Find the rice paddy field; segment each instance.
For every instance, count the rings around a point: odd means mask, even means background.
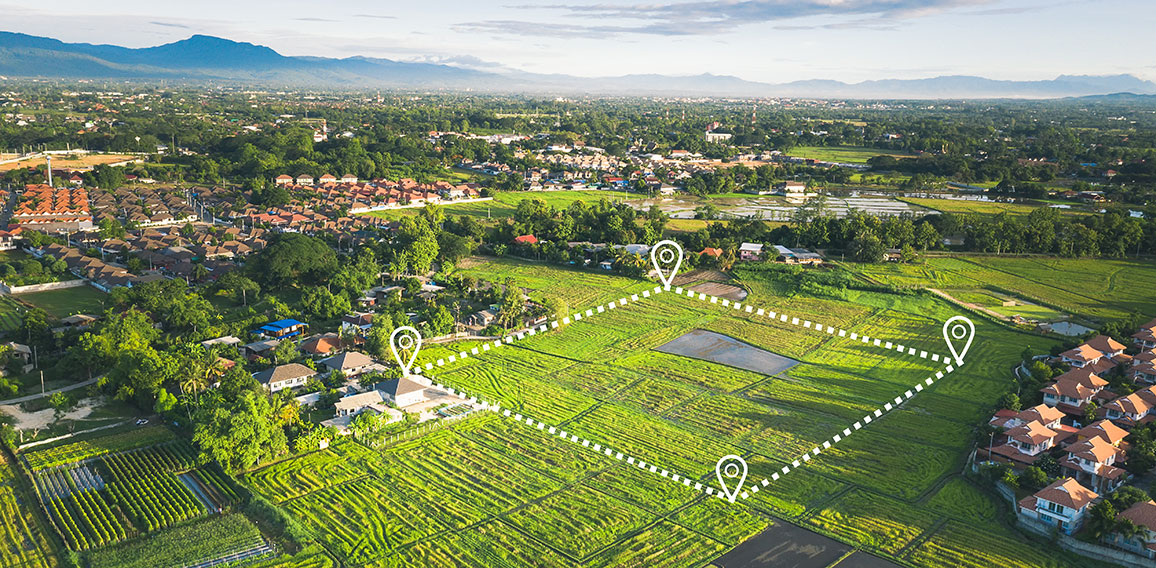
[[[904,197],[897,199],[944,213],[990,215],[996,215],[1004,212],[1011,217],[1026,216],[1036,209],[1048,206],[1044,204],[1004,203],[987,201],[952,199],[937,199]],[[1089,211],[1081,209],[1060,209],[1061,214],[1082,215],[1089,214]]]
[[[374,451],[351,440],[248,473],[243,482],[296,517],[327,552],[349,566],[702,566],[774,523],[793,523],[910,567],[1092,566],[1078,557],[1051,552],[1004,526],[1004,506],[960,476],[975,430],[1010,384],[1012,368],[1026,343],[1047,350],[1050,341],[981,319],[966,365],[765,487],[760,482],[945,366],[929,356],[946,352],[940,335],[941,321],[959,313],[954,305],[931,295],[900,295],[847,291],[839,300],[786,295],[755,272],[736,270],[736,282],[751,292],[751,305],[928,351],[928,358],[905,356],[812,326],[796,325],[710,302],[663,293],[427,372],[433,379],[656,467],[656,473],[551,434],[546,428],[486,412],[427,435]],[[574,312],[654,286],[606,274],[504,260],[474,260],[461,270],[495,280],[511,274],[532,293],[561,294]],[[714,331],[802,362],[771,377],[653,349],[692,330]],[[761,489],[732,505],[660,474],[660,470],[715,487],[715,462],[727,453],[743,456],[751,468],[746,482]],[[418,356],[420,365],[446,355],[433,349]]]
[[[959,292],[984,294],[1010,292],[1042,307],[1100,322],[1123,318],[1136,311],[1149,317],[1156,316],[1156,296],[1150,292],[1156,288],[1156,265],[1145,261],[1108,259],[1069,259],[1049,257],[1005,257],[982,255],[928,256],[920,263],[903,265],[892,263],[884,264],[852,265],[855,271],[873,281],[903,286],[939,288],[953,295]]]
[[[887,155],[902,158],[914,157],[914,155],[882,149],[853,146],[798,146],[789,151],[787,155],[815,160],[845,163],[866,164],[870,158],[881,155]]]

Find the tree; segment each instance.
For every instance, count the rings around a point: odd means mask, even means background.
[[[434,336],[439,336],[446,335],[452,332],[454,327],[455,321],[453,315],[445,306],[438,304],[431,308],[428,313],[426,322],[429,332]]]
[[[332,319],[338,315],[348,313],[351,309],[351,304],[348,298],[342,293],[334,294],[322,287],[315,287],[307,290],[302,297],[302,304],[307,312],[322,319]]]
[[[245,390],[235,401],[229,402],[223,396],[203,406],[195,416],[193,439],[204,457],[218,462],[228,471],[234,473],[246,470],[287,452],[288,446],[284,431],[273,421],[273,410],[267,397],[262,393]]]
[[[1021,408],[1021,402],[1017,394],[1013,393],[1006,393],[1001,397],[997,403],[997,407],[1012,410],[1018,412]]]
[[[235,300],[239,295],[242,300],[243,305],[247,306],[247,296],[251,294],[256,297],[260,290],[260,286],[254,281],[236,271],[228,271],[217,282],[218,289],[228,292]]]
[[[1047,474],[1040,467],[1030,466],[1019,476],[1018,481],[1020,487],[1030,490],[1037,490],[1043,487],[1047,484],[1048,478]]]
[[[853,259],[859,262],[880,262],[885,254],[886,250],[880,238],[874,234],[869,232],[862,232],[857,235],[850,245],[851,254]]]
[[[1041,470],[1047,478],[1058,477],[1062,471],[1059,463],[1055,458],[1048,454],[1045,454],[1033,462],[1033,466]]]
[[[337,267],[336,253],[328,244],[317,238],[297,233],[282,233],[274,236],[271,243],[249,262],[250,274],[272,287],[288,287],[319,283],[332,276]]]
[[[500,310],[496,321],[506,329],[510,329],[511,327],[520,326],[522,317],[525,311],[525,304],[524,295],[521,289],[515,285],[513,279],[507,279],[504,284],[505,288],[500,303]]]
[[[1086,525],[1088,532],[1098,540],[1103,538],[1115,531],[1117,524],[1117,511],[1110,501],[1104,500],[1090,507]]]
[[[569,315],[569,309],[567,303],[561,297],[553,296],[549,296],[543,302],[543,307],[545,308],[547,316],[557,320],[561,320]]]
[[[274,350],[272,356],[273,362],[278,365],[286,364],[291,362],[297,358],[299,354],[296,343],[289,339],[281,341]]]

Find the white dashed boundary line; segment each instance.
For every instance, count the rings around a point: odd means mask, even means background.
[[[730,501],[723,491],[623,453],[508,409],[504,409],[497,403],[491,403],[462,391],[431,381],[432,386],[481,405],[483,410],[489,410],[547,432],[567,441],[645,470],[725,501]],[[799,468],[814,457],[896,408],[929,386],[958,369],[949,363],[942,371],[938,371],[891,401],[878,408],[838,434],[816,446],[773,474],[751,485],[749,491],[742,491],[739,497],[747,499],[772,482]],[[663,292],[664,288],[660,286],[577,313],[571,316],[496,340],[457,354],[424,364],[425,370],[431,370],[436,366],[440,367],[501,346],[626,305],[630,302],[637,302]],[[863,344],[870,345],[870,338],[808,321],[800,322],[799,318],[760,309],[756,312],[750,305],[692,291],[679,288],[674,289],[676,294],[733,307],[733,309],[756,314],[811,329],[842,337],[850,336],[852,340],[860,339]],[[895,351],[909,355],[916,355],[916,350],[899,345]],[[875,338],[872,345],[881,347],[882,340]],[[928,358],[927,351],[919,351],[919,358]],[[892,350],[892,342],[886,342],[884,349]],[[935,361],[941,360],[937,353],[929,357]],[[946,362],[950,359],[944,356],[942,360]]]
[[[749,304],[731,300],[707,294],[676,288],[675,294],[690,298],[694,298],[714,304],[720,304],[724,307],[730,307],[736,311],[759,316],[765,316],[771,319],[834,336],[849,338],[853,341],[858,341],[864,345],[873,346],[907,356],[912,356],[937,362],[949,363],[952,358],[890,341],[871,337],[809,320],[762,308],[756,308]]]

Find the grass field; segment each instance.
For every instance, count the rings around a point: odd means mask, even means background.
[[[0,331],[11,331],[19,328],[23,321],[23,313],[27,308],[11,297],[7,295],[0,295]]]
[[[562,191],[549,191],[499,192],[489,201],[458,204],[448,203],[442,206],[446,215],[466,215],[475,217],[499,219],[511,216],[523,199],[539,199],[558,209],[563,209],[575,201],[596,202],[602,198],[610,202],[640,199],[643,195],[609,190],[564,190]],[[421,210],[417,208],[386,211],[376,211],[365,214],[387,219],[395,219],[408,215],[417,215]]]
[[[1150,318],[1156,315],[1156,296],[1148,292],[1156,286],[1156,265],[1143,261],[1100,259],[1065,259],[1046,257],[1004,257],[972,255],[927,257],[923,262],[909,265],[889,264],[853,265],[854,270],[875,281],[904,286],[925,286],[939,288],[954,294],[958,292],[986,294],[993,290],[1008,291],[1039,305],[1099,321],[1121,318],[1136,311]],[[1013,312],[1019,308],[1005,308]]]
[[[244,481],[269,499],[278,500],[344,562],[387,566],[504,562],[513,566],[702,565],[781,517],[916,567],[941,566],[942,559],[977,542],[1032,549],[1031,560],[998,557],[1008,566],[1028,568],[1036,559],[1074,567],[1014,536],[1000,524],[997,503],[958,477],[977,425],[1009,386],[1010,369],[1029,340],[1035,349],[1049,349],[1051,341],[978,319],[976,339],[966,365],[881,418],[745,500],[730,506],[657,475],[505,417],[484,414],[426,436],[374,451],[352,441],[250,473]],[[715,461],[727,453],[742,454],[750,465],[749,484],[757,483],[941,367],[919,357],[901,357],[844,337],[671,294],[662,294],[429,372],[434,379],[692,480],[713,483]],[[750,303],[941,354],[940,322],[960,312],[951,304],[934,296],[845,291],[837,300],[791,295],[757,271],[737,270],[736,281],[752,292]],[[563,296],[574,312],[654,285],[615,276],[515,261],[475,259],[461,269],[489,280],[512,276],[535,295]],[[657,352],[652,349],[692,329],[716,331],[803,362],[780,376],[769,377],[712,363]],[[419,355],[419,365],[446,354]]]
[[[19,296],[21,300],[28,302],[44,310],[50,315],[57,319],[80,313],[86,313],[92,315],[100,315],[103,311],[108,295],[90,286],[81,286],[81,287],[53,290],[23,294]]]
[[[791,156],[830,162],[866,164],[869,158],[881,155],[890,155],[898,158],[915,157],[912,155],[888,150],[865,147],[849,146],[820,147],[812,146],[799,146],[786,153]]]

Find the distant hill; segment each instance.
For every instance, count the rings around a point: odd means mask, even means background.
[[[778,96],[828,98],[915,98],[924,99],[997,98],[1057,98],[1132,93],[1140,95],[1156,94],[1156,84],[1130,75],[1096,76],[1062,75],[1050,81],[1009,81],[970,76],[947,76],[909,80],[888,79],[851,83],[829,80],[810,80],[779,84],[754,82],[731,76],[707,74],[680,76],[645,74],[589,78],[558,74],[539,74],[520,72],[485,72],[447,65],[405,62],[366,57],[334,58],[284,56],[268,47],[202,35],[155,47],[134,49],[111,45],[67,43],[55,39],[0,31],[0,75],[15,78],[172,80],[177,81],[216,81],[263,85],[341,88],[414,88],[503,92],[684,95],[693,96]]]

